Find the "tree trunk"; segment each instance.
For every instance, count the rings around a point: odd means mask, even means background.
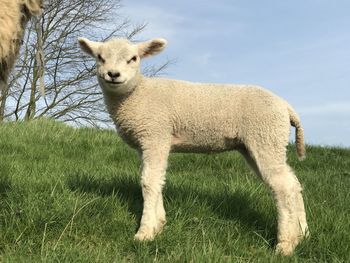
[[[0,123],[3,122],[5,113],[5,108],[6,102],[8,95],[9,88],[6,82],[2,80],[0,80],[0,89],[1,93],[0,100]]]
[[[35,114],[36,106],[36,96],[35,98],[36,92],[36,87],[38,79],[38,70],[37,61],[34,62],[33,71],[33,79],[31,85],[31,90],[28,107],[25,116],[25,121],[28,121],[34,118]]]

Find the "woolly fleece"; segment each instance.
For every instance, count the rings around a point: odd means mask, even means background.
[[[79,42],[82,49],[97,60],[97,77],[103,92],[108,111],[124,141],[139,152],[142,160],[142,169],[141,182],[144,201],[144,207],[139,230],[135,236],[136,240],[151,240],[161,231],[166,221],[162,195],[162,189],[165,183],[165,174],[169,152],[199,152],[204,153],[237,150],[242,154],[255,172],[271,189],[277,205],[278,215],[278,242],[276,250],[284,255],[290,255],[301,239],[308,235],[308,231],[300,183],[286,162],[286,147],[288,143],[291,124],[296,127],[297,154],[302,158],[305,153],[303,130],[298,115],[286,101],[264,89],[253,85],[231,85],[198,83],[160,78],[146,78],[140,72],[139,65],[142,58],[159,53],[165,47],[166,41],[160,38],[137,44],[130,43],[126,40],[111,40],[104,43],[94,42],[80,37]]]

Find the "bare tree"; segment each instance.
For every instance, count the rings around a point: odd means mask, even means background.
[[[132,27],[130,21],[117,19],[120,8],[120,0],[47,0],[41,18],[31,22],[24,40],[24,44],[16,67],[9,85],[10,89],[6,99],[6,110],[3,117],[14,120],[29,120],[43,116],[50,117],[68,122],[98,126],[108,123],[110,118],[106,115],[101,93],[94,76],[94,61],[82,54],[77,44],[77,37],[85,36],[98,40],[108,39],[112,36],[131,38],[143,29],[145,25],[140,25]],[[164,69],[164,65],[149,71],[150,76],[158,73],[159,69]],[[39,87],[45,85],[46,96],[43,97]],[[40,84],[40,76],[45,82]]]

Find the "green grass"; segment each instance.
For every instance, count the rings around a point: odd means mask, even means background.
[[[177,154],[171,155],[164,194],[168,222],[163,233],[152,242],[140,243],[132,240],[139,223],[142,207],[142,198],[139,183],[139,162],[135,153],[119,140],[115,132],[90,129],[75,129],[54,121],[41,120],[28,123],[11,123],[0,126],[0,262],[239,262],[350,262],[350,149],[311,147],[307,149],[308,158],[302,162],[298,162],[292,145],[289,150],[289,163],[295,170],[304,187],[304,195],[311,238],[298,247],[294,256],[285,258],[274,254],[276,230],[276,212],[272,198],[268,190],[249,170],[241,157],[235,152],[214,155]]]

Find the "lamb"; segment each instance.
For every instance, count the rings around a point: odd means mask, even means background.
[[[0,90],[2,93],[7,92],[7,82],[9,74],[14,65],[17,56],[19,52],[26,25],[32,16],[40,14],[42,8],[43,0],[0,0]]]
[[[305,151],[303,130],[298,115],[287,102],[268,91],[259,87],[250,85],[204,84],[161,78],[147,78],[140,73],[140,59],[160,53],[167,43],[165,39],[155,39],[137,44],[133,44],[124,39],[114,39],[104,42],[96,42],[83,38],[78,38],[82,50],[97,60],[97,78],[102,90],[108,111],[122,139],[130,146],[139,152],[142,162],[141,184],[144,203],[140,226],[134,238],[138,240],[153,240],[157,234],[161,232],[166,221],[166,215],[163,204],[162,191],[164,185],[168,157],[170,152],[190,152],[203,153],[236,150],[241,153],[258,176],[271,188],[278,209],[278,242],[276,251],[284,255],[291,255],[297,244],[308,235],[308,231],[300,183],[286,162],[286,148],[289,139],[290,125],[296,127],[296,143],[297,153],[300,158],[305,157]]]

